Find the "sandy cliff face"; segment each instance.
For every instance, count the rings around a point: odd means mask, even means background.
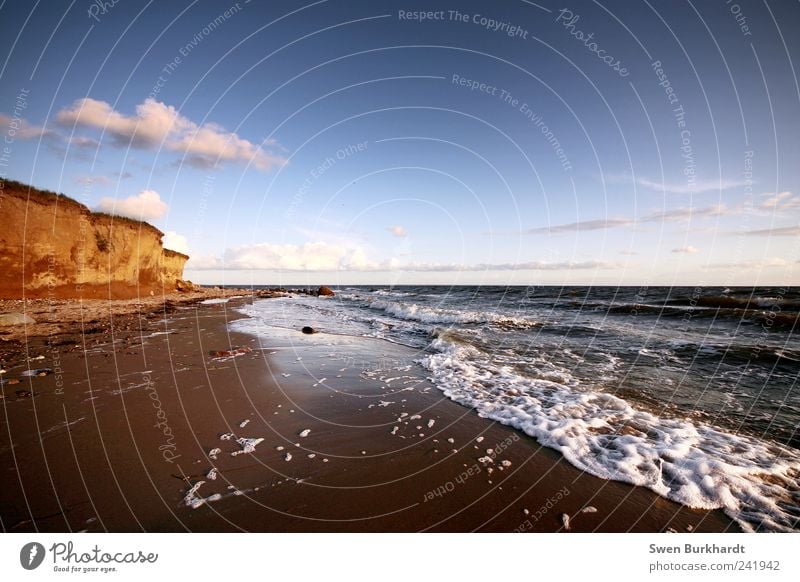
[[[187,255],[163,249],[161,231],[146,223],[92,212],[85,206],[66,197],[40,191],[15,183],[6,183],[0,197],[0,298],[38,297],[70,298],[75,297],[98,298],[128,298],[174,291],[177,280],[181,280]]]

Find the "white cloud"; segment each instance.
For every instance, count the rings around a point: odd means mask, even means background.
[[[314,271],[334,271],[348,268],[351,262],[358,263],[363,259],[363,251],[358,248],[351,248],[341,245],[318,242],[310,242],[300,245],[286,244],[282,245],[263,243],[229,249],[225,251],[222,263],[226,269],[284,270],[295,271],[309,270]]]
[[[150,190],[144,190],[138,194],[119,200],[109,197],[102,198],[97,208],[99,211],[140,220],[148,221],[157,220],[166,214],[168,207],[166,203],[161,200],[160,196],[156,191]]]
[[[766,199],[757,207],[762,210],[773,211],[787,210],[800,208],[800,196],[794,195],[790,190],[778,193],[769,193],[763,195]]]
[[[704,218],[733,215],[739,210],[730,210],[723,204],[699,208],[683,207],[666,210],[661,210],[652,212],[639,218],[619,218],[595,219],[545,227],[538,227],[524,231],[525,234],[556,234],[568,232],[603,230],[645,223],[685,222]]]
[[[206,257],[192,258],[186,268],[200,270],[224,269],[229,270],[321,271],[382,272],[448,272],[515,271],[548,271],[602,269],[613,268],[620,265],[598,261],[565,261],[561,262],[533,261],[514,263],[444,264],[438,263],[412,262],[401,263],[396,257],[377,262],[369,260],[364,249],[359,246],[320,242],[308,242],[301,245],[260,243],[226,250],[222,258]]]
[[[267,151],[261,147],[214,123],[199,125],[179,113],[174,107],[149,99],[138,105],[134,115],[126,115],[117,111],[108,103],[90,98],[75,100],[72,106],[62,109],[57,115],[57,121],[64,125],[83,126],[102,130],[112,135],[117,146],[125,147],[129,145],[145,149],[155,149],[162,146],[172,151],[186,154],[185,162],[198,167],[212,167],[221,162],[233,161],[252,164],[257,169],[267,171],[276,165],[280,166],[288,163],[285,158]],[[266,145],[276,145],[272,140]]]
[[[617,219],[599,219],[576,222],[545,227],[538,227],[525,231],[526,234],[555,234],[567,232],[574,232],[600,230],[624,226],[633,225],[636,221],[632,219],[619,218]]]
[[[776,227],[758,230],[744,232],[743,234],[753,236],[800,236],[800,226],[791,226],[787,227]]]
[[[739,270],[748,269],[752,269],[756,270],[774,268],[783,268],[788,266],[789,262],[782,258],[778,257],[772,257],[759,260],[738,262],[736,263],[721,263],[708,265],[707,268],[716,270],[723,269],[735,269]]]
[[[687,222],[695,219],[730,215],[736,213],[722,204],[705,207],[698,208],[684,207],[666,210],[662,210],[651,213],[639,219],[639,222]]]
[[[212,255],[191,255],[189,260],[186,264],[186,269],[203,270],[211,270],[222,269],[223,266],[220,260]]]
[[[9,139],[24,140],[39,139],[60,155],[65,155],[65,145],[80,149],[97,148],[100,144],[95,140],[90,138],[75,136],[67,137],[54,130],[32,124],[24,119],[16,118],[0,113],[0,129]]]
[[[5,114],[0,113],[0,128],[3,128],[3,132],[11,139],[23,139],[21,140],[33,139],[49,135],[49,131],[42,127],[31,124],[24,119],[18,118],[13,118]]]
[[[162,242],[164,248],[182,253],[182,254],[189,255],[189,250],[188,241],[186,237],[174,231],[167,231],[164,235]]]
[[[408,233],[404,227],[400,225],[393,226],[387,227],[387,230],[393,234],[394,236],[402,238],[402,237],[406,237]]]
[[[108,186],[111,184],[111,180],[107,177],[102,175],[98,176],[84,175],[79,175],[74,178],[75,182],[82,185],[97,185]]]
[[[692,246],[684,246],[686,247],[676,248],[671,250],[672,253],[687,254],[696,254],[700,250]]]
[[[635,183],[646,188],[673,194],[700,194],[710,192],[716,192],[744,186],[747,182],[732,180],[696,180],[693,182],[682,182],[678,183],[660,182],[640,177],[636,177]],[[622,181],[633,182],[633,179],[629,176],[622,176]]]

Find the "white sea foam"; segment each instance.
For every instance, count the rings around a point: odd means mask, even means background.
[[[514,317],[492,311],[472,311],[425,306],[413,303],[402,303],[394,301],[388,301],[377,299],[368,303],[371,309],[382,311],[396,318],[428,324],[470,324],[491,323],[519,329],[539,326],[539,321]]]
[[[542,444],[560,451],[574,466],[603,478],[618,480],[647,487],[659,494],[694,508],[722,508],[745,529],[791,530],[800,515],[800,508],[790,495],[800,487],[800,462],[793,451],[774,444],[683,420],[661,418],[633,407],[627,401],[607,393],[576,390],[559,383],[519,376],[509,367],[498,366],[472,346],[450,343],[440,337],[432,345],[439,352],[422,359],[423,365],[431,371],[435,382],[445,395],[461,404],[476,409],[479,415],[516,428],[535,438]]]

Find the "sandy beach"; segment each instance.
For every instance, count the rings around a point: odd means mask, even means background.
[[[643,488],[593,477],[574,468],[559,454],[518,431],[483,418],[448,399],[429,382],[410,349],[380,340],[276,328],[268,340],[229,331],[228,323],[242,317],[235,308],[254,299],[245,297],[214,304],[199,304],[207,293],[163,299],[85,304],[83,318],[77,302],[64,302],[50,310],[50,324],[44,307],[31,330],[3,335],[0,458],[4,487],[0,489],[0,524],[5,532],[107,532],[239,531],[384,532],[411,531],[582,532],[739,531],[739,527],[720,511],[691,510]],[[402,362],[403,375],[386,373]]]

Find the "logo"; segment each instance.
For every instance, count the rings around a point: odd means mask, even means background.
[[[30,542],[23,546],[20,552],[20,562],[23,568],[27,570],[33,570],[40,566],[45,557],[45,549],[42,544],[35,542]]]

